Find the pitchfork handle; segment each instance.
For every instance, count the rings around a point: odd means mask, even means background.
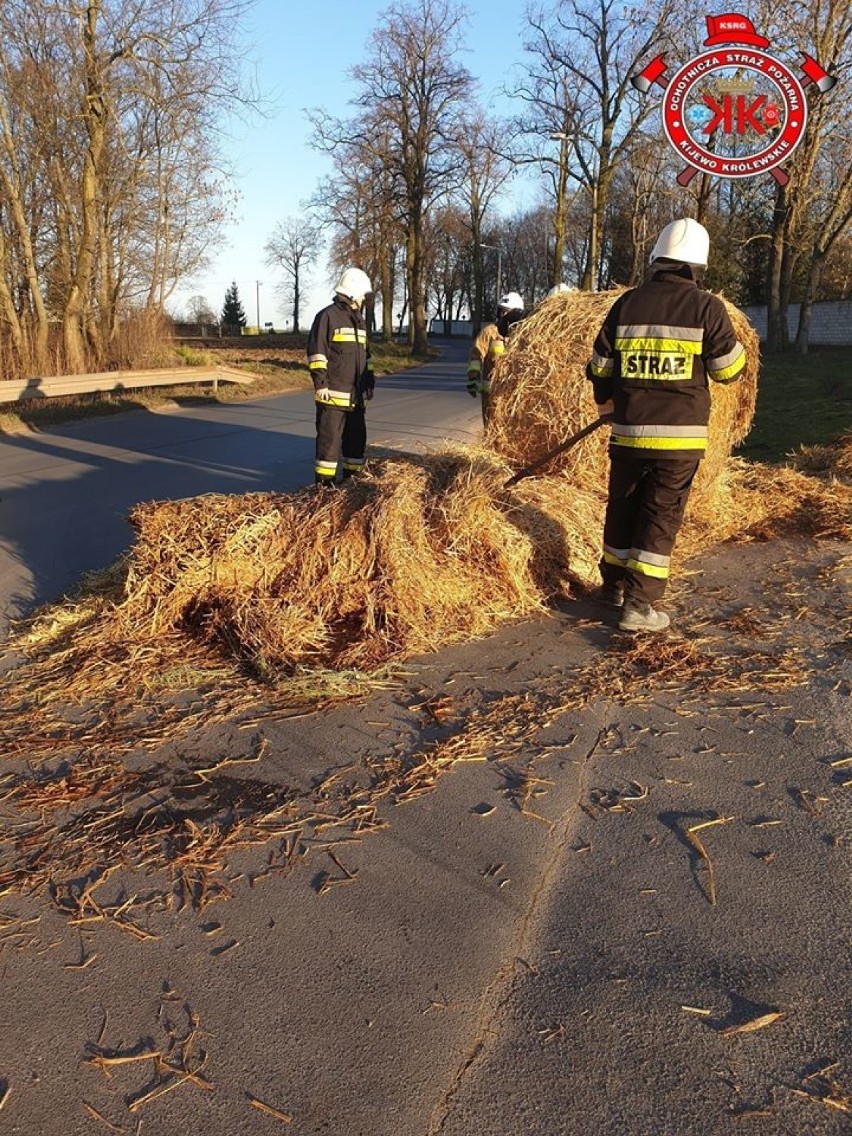
[[[606,423],[610,423],[613,419],[613,415],[603,415],[585,426],[565,440],[561,444],[544,454],[530,465],[519,470],[504,483],[504,488],[508,488],[516,484],[521,480],[531,475],[558,455],[572,448],[582,440]]]

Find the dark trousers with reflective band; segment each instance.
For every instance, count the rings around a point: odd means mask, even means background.
[[[604,530],[605,552],[599,566],[605,584],[623,583],[625,600],[640,604],[653,603],[664,595],[668,581],[668,564],[683,517],[689,494],[700,460],[698,455],[665,458],[623,457],[611,454],[609,489]]]
[[[334,482],[338,463],[342,459],[344,477],[364,468],[367,438],[365,410],[362,404],[350,410],[321,403],[316,403],[316,414],[315,481],[320,482]]]

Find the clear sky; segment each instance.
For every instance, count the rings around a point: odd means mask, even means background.
[[[275,291],[282,277],[264,264],[264,245],[280,219],[301,212],[300,203],[312,194],[319,180],[331,171],[328,157],[309,148],[310,127],[304,109],[321,106],[332,113],[346,117],[355,88],[348,76],[350,69],[366,58],[367,46],[384,8],[378,3],[353,5],[334,0],[258,0],[248,19],[246,31],[262,95],[273,104],[267,117],[235,125],[225,149],[237,172],[233,188],[239,196],[221,248],[212,252],[208,269],[182,284],[169,306],[180,311],[192,295],[203,295],[218,315],[229,283],[236,281],[248,322],[255,324],[259,296],[260,320],[284,328],[291,313],[284,309]],[[461,60],[479,82],[483,106],[493,110],[501,103],[499,88],[510,80],[512,67],[521,60],[523,6],[504,0],[490,0],[487,6],[480,2],[466,6],[469,17],[463,38],[468,49]],[[301,321],[308,325],[315,310],[330,301],[333,282],[324,263],[311,271]]]

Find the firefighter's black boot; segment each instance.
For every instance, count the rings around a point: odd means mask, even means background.
[[[622,582],[615,582],[613,583],[605,583],[594,592],[593,597],[596,601],[606,606],[617,608],[621,608],[624,603],[624,587]]]

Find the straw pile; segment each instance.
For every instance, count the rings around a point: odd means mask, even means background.
[[[371,478],[319,503],[313,494],[205,498],[203,508],[191,500],[138,506],[131,518],[139,534],[130,565],[123,614],[135,623],[150,617],[149,633],[185,628],[199,641],[218,644],[262,676],[291,672],[301,665],[364,669],[484,633],[506,619],[528,614],[576,582],[596,578],[608,470],[606,431],[602,429],[539,479],[521,483],[512,494],[502,491],[507,466],[526,464],[597,415],[584,368],[598,327],[620,290],[598,295],[571,293],[551,298],[521,324],[497,370],[492,397],[493,416],[486,438],[490,450],[453,452],[430,458],[386,461]],[[748,430],[755,403],[758,350],[756,335],[736,308],[729,309],[750,358],[746,376],[714,396],[711,444],[704,462],[704,487],[711,488],[734,446]]]
[[[486,454],[447,454],[431,459],[402,458],[381,463],[374,474],[340,492],[226,496],[140,505],[130,517],[139,534],[132,554],[120,618],[135,624],[146,620],[151,636],[180,626],[202,641],[218,644],[262,675],[292,671],[299,665],[368,669],[387,659],[431,650],[446,643],[479,635],[513,615],[541,608],[548,589],[560,578],[558,533],[522,503],[501,509],[498,492],[506,470]]]
[[[799,471],[817,476],[837,478],[847,484],[852,484],[852,433],[845,433],[824,445],[804,446],[790,456],[791,464]]]
[[[596,581],[606,492],[607,461],[605,427],[542,473],[505,490],[505,478],[591,419],[596,413],[584,369],[595,334],[617,292],[602,295],[566,294],[548,300],[521,325],[497,372],[487,447],[454,449],[426,457],[398,456],[373,461],[369,475],[338,492],[225,496],[140,505],[130,518],[138,531],[119,597],[107,594],[88,608],[52,616],[33,652],[41,656],[40,671],[0,680],[17,700],[17,730],[43,732],[49,705],[67,702],[67,675],[73,672],[79,699],[109,696],[113,723],[116,703],[132,705],[136,688],[149,695],[153,676],[196,668],[232,710],[241,698],[241,671],[265,680],[317,670],[371,672],[382,664],[481,636],[507,620],[531,614],[576,586]],[[733,462],[730,449],[747,433],[756,396],[757,336],[735,309],[729,311],[750,358],[745,378],[731,387],[715,386],[710,447],[676,552],[682,561],[716,541],[751,531],[764,537],[784,530],[848,539],[852,534],[852,487],[789,470]],[[215,666],[233,668],[220,678]],[[37,706],[28,691],[42,692]]]

